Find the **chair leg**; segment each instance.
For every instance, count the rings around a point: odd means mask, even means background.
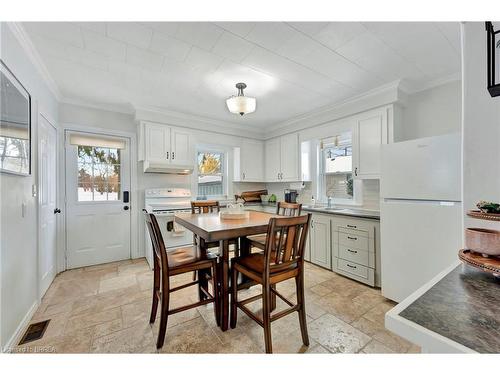
[[[232,290],[231,297],[231,307],[230,322],[230,326],[233,330],[236,326],[237,322],[237,300],[238,286],[237,282],[238,274],[237,270],[234,267],[234,265],[232,265],[231,276],[231,286]]]
[[[270,285],[263,285],[263,324],[264,331],[265,345],[266,353],[272,353],[272,347],[271,324],[270,318],[271,314],[271,294]]]
[[[277,301],[277,297],[276,294],[271,291],[270,296],[271,300],[271,304],[270,305],[271,311],[274,311],[276,308]],[[271,287],[274,289],[276,289],[276,284],[272,284]]]
[[[157,349],[159,349],[163,346],[167,327],[169,310],[169,291],[164,289],[162,290],[161,307],[161,313],[159,331],[157,342]]]
[[[239,255],[240,253],[239,238],[237,238],[234,244],[234,253],[235,257],[239,257],[241,255]]]
[[[297,302],[300,306],[300,309],[298,310],[300,327],[303,343],[304,345],[309,346],[309,341],[307,327],[306,313],[305,309],[304,286],[304,275],[303,271],[298,275],[297,275],[295,279],[296,283],[297,295]]]
[[[212,277],[213,290],[214,302],[214,309],[215,319],[218,326],[220,326],[220,314],[219,291],[218,280],[217,263],[218,262],[214,261],[211,269]]]
[[[154,283],[153,288],[152,305],[150,317],[150,323],[152,324],[155,322],[159,300],[157,292],[159,290],[160,286],[160,272],[159,268],[155,263],[154,270]],[[156,259],[155,262],[156,264]]]
[[[202,287],[206,289],[208,284],[206,278],[206,270],[199,270],[197,271],[198,275],[198,287],[199,301],[202,301],[206,299],[207,298],[205,294],[203,293],[202,288]]]

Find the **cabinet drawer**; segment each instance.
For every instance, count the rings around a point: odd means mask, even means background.
[[[376,224],[366,221],[351,219],[347,219],[341,218],[343,219],[335,219],[335,229],[348,233],[358,234],[363,235],[369,237],[374,237],[375,225]]]
[[[338,269],[345,272],[358,276],[364,279],[368,279],[369,277],[369,268],[365,266],[339,258],[338,261]]]
[[[355,263],[369,267],[370,266],[369,257],[369,251],[361,250],[350,247],[343,245],[339,245],[339,257],[347,261],[355,262]]]
[[[342,245],[355,249],[368,251],[369,249],[369,241],[368,237],[362,236],[363,235],[349,233],[339,232],[339,244]]]

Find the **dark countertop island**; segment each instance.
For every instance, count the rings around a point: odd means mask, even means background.
[[[387,313],[386,318],[386,326],[394,332],[421,346],[426,352],[463,352],[500,353],[500,279],[467,265],[455,265],[428,284],[420,289]]]

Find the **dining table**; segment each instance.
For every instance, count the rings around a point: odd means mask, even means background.
[[[280,215],[257,211],[248,211],[248,217],[244,218],[232,219],[222,218],[219,213],[210,213],[194,214],[184,213],[176,214],[174,219],[176,223],[184,227],[206,242],[212,242],[219,241],[219,257],[221,274],[219,275],[220,285],[220,310],[219,325],[221,330],[225,332],[228,328],[229,316],[229,301],[230,289],[229,284],[230,276],[229,241],[236,239],[240,239],[240,256],[250,253],[249,243],[247,236],[267,233],[268,225],[271,218],[276,217],[280,217]]]

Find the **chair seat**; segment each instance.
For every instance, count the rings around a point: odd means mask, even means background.
[[[198,262],[205,261],[210,261],[214,258],[214,254],[205,254],[200,251],[196,246],[189,246],[191,247],[178,248],[173,250],[169,250],[167,253],[168,264],[169,268],[173,269],[190,264],[194,264]]]
[[[245,268],[251,271],[256,274],[261,274],[264,272],[265,262],[264,253],[254,253],[235,259],[234,261],[236,266],[241,269],[241,267]],[[270,268],[270,274],[279,273],[284,271],[288,271],[297,267],[296,263],[289,265],[279,264],[278,266],[271,261]],[[273,259],[275,258],[275,251],[271,255],[271,260]]]

